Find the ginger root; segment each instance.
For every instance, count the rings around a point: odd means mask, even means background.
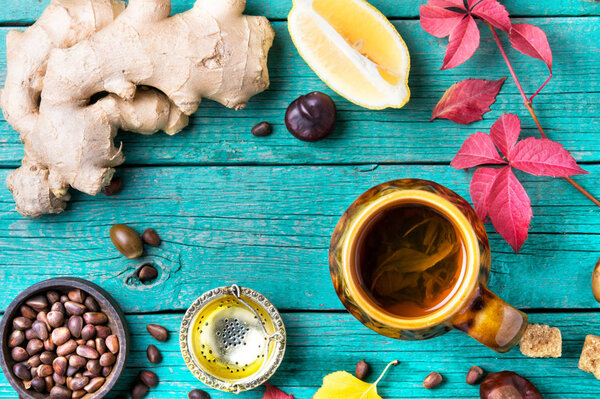
[[[116,166],[125,161],[120,147],[116,148],[113,141],[119,129],[150,135],[160,130],[173,135],[188,125],[188,116],[195,112],[203,98],[211,99],[231,108],[242,109],[250,97],[268,88],[267,56],[275,35],[266,17],[244,16],[245,0],[197,0],[191,10],[170,17],[170,0],[130,0],[128,6],[117,0],[53,0],[38,21],[24,32],[11,31],[7,38],[7,76],[0,103],[7,121],[18,131],[25,146],[25,155],[21,166],[7,177],[7,184],[15,199],[17,211],[25,216],[38,217],[44,214],[63,212],[69,197],[69,186],[94,196],[110,181]]]

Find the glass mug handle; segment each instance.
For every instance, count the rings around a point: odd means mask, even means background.
[[[528,324],[528,317],[522,312],[508,304],[493,293],[485,285],[480,283],[465,306],[451,321],[453,327],[468,334],[473,338],[491,349],[501,353],[509,352],[519,341]]]

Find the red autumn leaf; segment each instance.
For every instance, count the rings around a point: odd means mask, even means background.
[[[494,143],[498,148],[502,154],[508,158],[513,148],[517,142],[521,129],[521,124],[517,115],[513,114],[504,114],[493,124],[490,131],[490,135]]]
[[[481,79],[467,79],[452,85],[444,94],[434,109],[431,119],[442,118],[448,119],[460,124],[468,124],[478,120],[482,120],[484,114],[490,111],[490,105],[494,103],[498,94],[506,79],[506,77],[496,81],[492,81]]]
[[[454,8],[458,8],[466,11],[463,0],[430,0],[427,4],[432,6],[441,7]]]
[[[511,166],[506,166],[500,170],[492,186],[489,198],[489,215],[495,229],[509,244],[517,253],[527,237],[530,223],[532,216],[532,212],[530,200],[525,190],[512,171]]]
[[[443,62],[441,70],[450,69],[456,67],[463,63],[471,57],[479,45],[480,39],[480,34],[475,21],[471,15],[468,15],[458,23],[450,33],[449,42]]]
[[[420,11],[420,24],[425,31],[436,37],[441,38],[448,36],[455,27],[459,24],[466,14],[456,12],[440,7],[428,5],[421,5],[419,9]]]
[[[457,154],[451,162],[451,166],[457,169],[463,169],[481,165],[484,164],[505,164],[506,162],[499,155],[489,135],[481,132],[477,132],[466,139]]]
[[[501,169],[498,169],[483,167],[476,170],[473,175],[470,186],[470,193],[473,204],[478,215],[482,221],[485,221],[489,213],[489,198],[492,186]]]
[[[548,67],[552,74],[552,63],[553,59],[552,52],[545,33],[540,28],[529,24],[521,23],[519,24],[513,24],[509,34],[511,45],[517,50],[529,56],[542,60]]]
[[[510,153],[510,164],[516,168],[531,174],[538,176],[542,175],[556,177],[567,177],[573,175],[584,174],[588,173],[577,165],[576,161],[562,145],[548,139],[538,139],[531,137],[519,142]]]
[[[266,390],[263,399],[294,399],[294,395],[288,395],[282,391],[267,382],[268,383],[265,383]]]
[[[504,6],[496,0],[483,0],[479,2],[476,0],[469,0],[469,6],[471,9],[472,14],[478,17],[496,27],[506,32],[511,31],[511,24],[509,15]],[[473,5],[470,3],[476,3]]]

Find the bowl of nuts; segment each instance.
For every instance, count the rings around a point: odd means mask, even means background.
[[[22,399],[28,399],[93,399],[100,399],[108,393],[117,381],[124,368],[128,353],[129,336],[124,315],[112,297],[99,286],[79,278],[54,278],[35,284],[19,294],[8,307],[0,324],[1,338],[1,352],[0,363],[3,373]]]

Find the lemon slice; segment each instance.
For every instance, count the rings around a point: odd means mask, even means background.
[[[294,0],[292,9],[288,17],[288,27],[293,41],[301,56],[322,80],[332,89],[353,103],[369,109],[381,109],[389,107],[400,108],[409,101],[410,93],[407,82],[410,66],[410,56],[406,45],[400,35],[383,14],[363,0]]]

